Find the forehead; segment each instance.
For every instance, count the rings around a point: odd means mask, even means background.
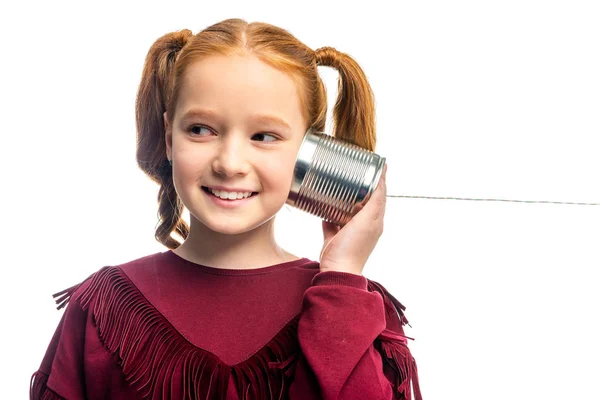
[[[208,108],[217,110],[221,113],[239,117],[255,114],[268,114],[281,117],[292,125],[302,124],[302,113],[297,85],[286,73],[270,66],[252,55],[240,56],[241,55],[225,56],[218,55],[204,58],[189,65],[185,70],[178,98],[176,115],[192,108]]]

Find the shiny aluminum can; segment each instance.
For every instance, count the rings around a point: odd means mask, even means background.
[[[306,133],[300,146],[294,169],[293,179],[286,203],[301,210],[316,216],[326,221],[342,226],[349,222],[351,218],[369,199],[378,184],[386,159],[368,150],[326,134],[309,129]]]

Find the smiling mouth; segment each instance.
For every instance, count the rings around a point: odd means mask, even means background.
[[[258,192],[251,192],[253,193],[249,196],[244,198],[243,196],[241,199],[224,199],[215,195],[208,187],[202,186],[202,190],[208,194],[218,198],[222,200],[230,201],[234,201],[248,199],[257,195],[258,195]]]

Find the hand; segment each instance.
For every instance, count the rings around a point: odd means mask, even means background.
[[[329,271],[347,272],[361,275],[367,260],[383,232],[383,223],[385,210],[387,189],[385,180],[387,168],[387,163],[385,165],[377,187],[366,204],[358,209],[347,224],[342,227],[322,220],[322,224],[324,239],[324,244],[320,256],[320,272]]]

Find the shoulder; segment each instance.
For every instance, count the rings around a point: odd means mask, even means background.
[[[82,281],[57,293],[53,294],[58,309],[65,307],[70,301],[76,300],[85,310],[92,299],[102,293],[113,292],[116,290],[126,290],[126,286],[132,285],[127,275],[138,273],[149,270],[148,266],[156,265],[158,260],[164,253],[159,252],[134,259],[120,264],[103,266]]]

